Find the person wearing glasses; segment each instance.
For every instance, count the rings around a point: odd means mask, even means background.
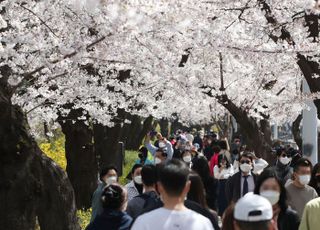
[[[289,180],[292,178],[293,172],[293,168],[289,165],[291,165],[292,158],[288,151],[283,147],[279,147],[276,151],[277,156],[277,160],[276,164],[273,168],[277,177],[278,177],[282,184],[286,184],[288,180]]]
[[[232,201],[235,202],[249,192],[253,192],[255,187],[256,175],[252,172],[253,168],[253,159],[254,157],[252,153],[248,152],[245,152],[240,156],[239,161],[239,172],[236,173],[228,179],[226,183],[226,187],[225,191],[228,204],[230,204]]]

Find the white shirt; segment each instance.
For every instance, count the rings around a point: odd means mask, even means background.
[[[255,187],[254,179],[250,171],[247,178],[248,186],[248,192],[253,192]],[[241,174],[241,198],[243,195],[243,189],[244,177],[242,173]]]
[[[160,208],[155,210],[139,216],[132,226],[131,230],[213,230],[213,227],[209,219],[191,210],[187,209],[183,211],[179,211],[171,210],[163,208]]]
[[[234,170],[232,165],[231,164],[229,168],[225,168],[220,172],[219,173],[219,169],[218,165],[215,165],[214,168],[214,177],[217,179],[227,179],[234,174]]]

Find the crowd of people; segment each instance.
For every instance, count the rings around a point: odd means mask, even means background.
[[[136,161],[128,177],[131,181],[123,187],[118,182],[118,172],[116,167],[111,166],[103,168],[100,173],[100,183],[93,195],[92,202],[92,219],[86,230],[118,229],[123,230],[128,229],[139,230],[150,229],[155,230],[162,229],[205,230],[209,229],[242,230],[312,230],[320,229],[320,198],[317,198],[320,191],[320,168],[319,164],[314,165],[297,150],[289,146],[279,146],[275,148],[276,163],[271,165],[263,159],[258,157],[243,144],[241,137],[235,137],[230,146],[226,138],[219,139],[215,133],[211,132],[205,135],[202,131],[195,133],[184,132],[179,130],[172,137],[167,139],[157,132],[150,132],[145,139],[144,146],[140,148]],[[152,159],[148,159],[148,153],[152,155]]]

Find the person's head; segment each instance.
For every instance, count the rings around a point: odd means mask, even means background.
[[[233,212],[234,214],[234,207],[235,205],[232,201],[231,203],[225,210],[222,217],[222,226],[221,230],[234,230],[234,217]]]
[[[220,154],[218,157],[218,165],[219,169],[220,167],[229,168],[230,166],[230,164],[225,154]]]
[[[131,173],[131,177],[135,183],[140,185],[142,184],[142,180],[141,175],[142,165],[140,164],[135,164],[132,168]]]
[[[158,149],[157,150],[154,157],[155,159],[155,164],[159,164],[165,162],[167,158],[167,154],[165,150],[160,148]]]
[[[149,187],[155,186],[157,181],[157,170],[155,165],[144,165],[141,171],[142,182],[144,186]]]
[[[277,156],[277,160],[283,165],[289,165],[292,159],[290,154],[288,153],[284,147],[281,146],[277,148],[276,152]]]
[[[187,150],[183,151],[181,156],[183,161],[186,163],[190,163],[192,160],[192,155],[191,151]]]
[[[294,182],[301,187],[303,187],[309,183],[310,181],[312,169],[312,164],[309,160],[305,158],[302,158],[296,162],[294,169],[293,178],[294,178]]]
[[[184,151],[186,147],[187,143],[187,139],[186,138],[181,136],[177,143],[176,147],[181,151]]]
[[[272,168],[268,168],[263,171],[258,178],[256,184],[255,188],[254,193],[262,196],[266,198],[273,205],[279,205],[279,206],[283,212],[287,209],[286,198],[287,200],[286,191],[286,190],[284,186],[276,175],[274,170]]]
[[[206,199],[205,189],[201,178],[196,172],[192,171],[190,174],[189,178],[191,182],[190,190],[189,191],[187,197],[187,199],[195,202],[199,204],[204,208],[208,208],[207,204]]]
[[[252,170],[253,166],[253,159],[254,157],[252,153],[248,152],[244,152],[239,158],[239,164],[240,170],[244,173],[248,173]]]
[[[190,184],[189,177],[190,171],[186,164],[181,161],[176,159],[172,159],[165,164],[160,167],[159,169],[158,188],[161,195],[164,199],[168,197],[175,198],[184,198],[187,194],[190,188]]]
[[[218,145],[214,145],[212,148],[214,153],[218,153],[222,150],[221,149]]]
[[[99,176],[101,181],[106,183],[107,184],[111,184],[117,182],[118,178],[117,169],[115,166],[111,165],[110,166],[102,167],[100,171]]]
[[[228,149],[228,145],[226,140],[220,140],[219,143],[219,147],[223,150],[227,150]]]
[[[273,210],[271,205],[269,201],[263,197],[252,193],[248,193],[237,202],[234,209],[234,228],[237,230],[269,230],[273,229],[273,223],[272,219],[273,215]]]
[[[193,145],[191,141],[187,141],[186,143],[185,150],[190,151],[192,149]]]
[[[193,170],[199,174],[199,175],[202,179],[205,184],[210,177],[210,170],[207,159],[204,157],[199,157],[193,162],[192,169]]]
[[[139,152],[138,155],[138,157],[142,160],[143,160],[147,159],[148,153],[148,151],[146,147],[141,147],[138,152]]]
[[[233,141],[233,143],[240,146],[241,144],[241,142],[240,137],[236,136]]]
[[[317,163],[313,168],[311,176],[311,179],[309,185],[315,188],[319,188],[320,182],[320,163]]]
[[[122,188],[119,184],[112,184],[105,187],[104,188],[101,197],[103,208],[108,209],[116,210],[119,211],[123,211],[126,209],[127,199],[127,194],[126,190]]]

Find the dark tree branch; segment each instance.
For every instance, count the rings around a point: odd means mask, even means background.
[[[26,10],[38,18],[43,25],[47,28],[48,28],[49,31],[56,37],[58,37],[53,30],[53,29],[48,26],[46,22],[39,17],[36,13],[24,6],[24,4],[19,5],[24,9]]]
[[[220,77],[221,85],[219,89],[220,91],[224,92],[225,90],[224,82],[223,69],[223,59],[222,54],[223,53],[219,52],[220,68]]]

